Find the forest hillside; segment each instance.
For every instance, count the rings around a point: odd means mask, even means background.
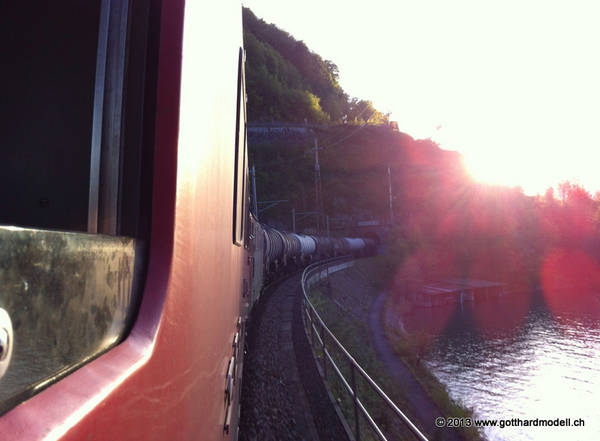
[[[582,292],[600,292],[600,196],[593,197],[581,186],[566,181],[536,197],[525,195],[521,189],[486,185],[474,181],[466,171],[459,153],[443,150],[432,140],[417,140],[399,131],[367,100],[348,97],[338,83],[338,69],[332,61],[324,60],[286,32],[258,18],[248,9],[244,9],[244,37],[247,54],[247,80],[250,165],[255,165],[258,201],[277,200],[285,201],[259,214],[262,220],[287,229],[292,229],[292,209],[301,212],[316,210],[315,185],[315,142],[318,146],[324,216],[329,216],[333,234],[345,234],[361,220],[373,220],[392,225],[390,257],[403,264],[398,279],[427,280],[443,276],[484,278],[508,282],[515,286],[551,286],[555,290],[576,286]],[[314,232],[314,217],[298,217],[298,231]],[[391,212],[389,204],[390,181],[393,198]],[[290,129],[280,123],[300,123]]]

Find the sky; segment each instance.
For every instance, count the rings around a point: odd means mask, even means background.
[[[275,1],[271,0],[243,0],[244,6],[250,7],[257,16],[285,30],[324,58],[333,61],[339,68],[341,85],[350,96],[371,100],[379,111],[391,112],[391,119],[397,121],[400,129],[416,138],[431,138],[443,148],[461,152],[468,170],[475,178],[488,183],[522,187],[527,194],[535,194],[566,180],[581,184],[593,194],[600,188],[600,0],[543,1],[515,0],[490,1],[376,0],[357,2],[330,0]]]

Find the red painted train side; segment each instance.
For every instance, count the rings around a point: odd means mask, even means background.
[[[272,272],[297,267],[315,258],[365,250],[368,244],[361,239],[329,239],[275,231],[247,218],[247,168],[245,148],[245,96],[240,65],[242,42],[241,7],[233,2],[216,2],[209,7],[197,1],[167,0],[151,2],[159,23],[158,66],[154,136],[150,246],[140,308],[130,333],[121,343],[47,387],[0,417],[0,440],[231,440],[237,437],[244,323],[251,304],[258,300],[263,280],[274,277]]]
[[[238,318],[244,315],[242,293],[249,266],[245,248],[232,243],[233,181],[239,49],[242,45],[241,7],[234,2],[216,2],[208,7],[200,1],[164,0],[160,9],[160,33],[155,140],[153,207],[148,271],[139,314],[129,336],[120,344],[0,417],[0,440],[225,440],[234,438],[238,408],[237,400],[232,401],[231,430],[223,430],[228,410],[224,395],[228,365],[232,356],[232,343],[238,330]],[[235,398],[239,393],[239,380],[231,390]]]

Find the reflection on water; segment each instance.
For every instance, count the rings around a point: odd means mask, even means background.
[[[555,304],[545,300],[542,294],[520,295],[513,294],[482,304],[465,303],[462,307],[458,305],[434,308],[415,308],[402,319],[407,332],[421,332],[434,336],[425,360],[433,372],[447,387],[452,397],[463,405],[473,408],[475,418],[513,419],[557,418],[585,419],[585,427],[556,428],[532,427],[486,428],[483,433],[490,440],[600,440],[600,302],[597,295],[571,296],[578,301],[557,310]]]

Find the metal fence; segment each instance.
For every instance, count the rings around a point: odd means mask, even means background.
[[[310,287],[325,280],[332,273],[352,265],[352,258],[346,257],[329,259],[309,265],[302,274],[303,308],[305,328],[315,356],[318,349],[322,353],[321,368],[323,377],[327,381],[331,371],[337,377],[353,401],[354,423],[354,436],[357,441],[361,441],[360,420],[361,415],[380,441],[388,441],[381,428],[375,421],[361,400],[359,390],[357,386],[357,376],[360,376],[382,401],[395,417],[401,421],[418,440],[427,441],[426,437],[422,433],[363,369],[349,353],[325,324],[310,301],[308,295]],[[327,345],[332,346],[342,354],[342,359],[348,364],[350,373],[349,378],[344,376],[340,367],[335,361]]]

